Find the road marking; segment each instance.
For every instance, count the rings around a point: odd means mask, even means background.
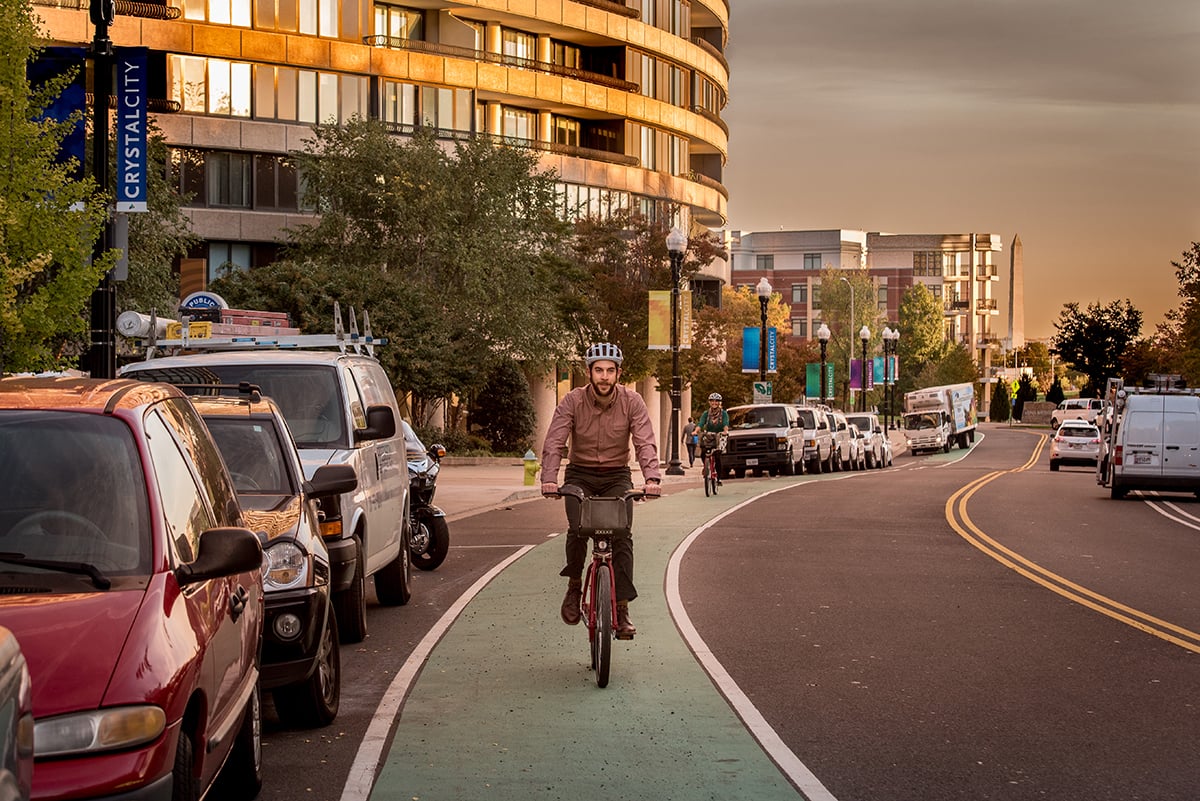
[[[381,757],[390,732],[401,710],[403,702],[422,667],[436,644],[469,603],[498,574],[535,547],[529,544],[496,565],[473,584],[443,615],[423,638],[398,672],[379,703],[361,743],[351,768],[340,801],[368,801],[372,789]]]
[[[1141,631],[1172,643],[1195,653],[1200,653],[1200,634],[1160,619],[1079,585],[1029,560],[994,540],[974,525],[966,509],[971,497],[983,487],[1002,476],[1027,470],[1038,461],[1047,440],[1046,435],[1039,435],[1039,440],[1029,460],[1020,467],[1008,470],[991,472],[963,486],[950,497],[945,506],[945,517],[951,528],[972,546],[1019,574],[1059,595]]]
[[[1143,498],[1142,500],[1153,510],[1163,516],[1171,520],[1194,530],[1200,530],[1200,518],[1194,514],[1181,508],[1174,503],[1163,499],[1161,504],[1152,503],[1153,498]],[[1163,506],[1168,507],[1176,512],[1178,516],[1170,514],[1163,509]],[[1158,499],[1158,494],[1154,493],[1155,499]]]
[[[699,634],[686,612],[679,589],[679,572],[682,559],[691,544],[705,531],[726,517],[761,498],[803,484],[799,483],[773,489],[739,503],[694,530],[680,543],[669,560],[665,584],[668,608],[683,638],[713,682],[766,753],[808,801],[837,801],[833,795],[783,741],[720,663]]]

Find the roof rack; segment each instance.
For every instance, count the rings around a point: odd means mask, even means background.
[[[374,357],[374,347],[387,344],[388,339],[372,335],[367,311],[363,311],[363,333],[359,332],[355,308],[349,308],[349,333],[345,329],[339,303],[335,300],[333,312],[334,321],[333,334],[292,335],[258,335],[215,337],[211,335],[211,325],[206,323],[193,323],[187,315],[182,318],[179,339],[157,339],[157,318],[152,311],[146,341],[146,360],[155,358],[161,350],[174,354],[184,350],[194,352],[218,352],[268,350],[337,348],[343,353],[349,351]]]

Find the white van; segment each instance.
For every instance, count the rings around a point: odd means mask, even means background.
[[[1131,394],[1118,401],[1118,416],[1115,430],[1110,432],[1110,457],[1102,461],[1108,475],[1101,477],[1101,483],[1108,483],[1112,498],[1123,498],[1129,490],[1145,489],[1200,493],[1200,396],[1180,394]]]
[[[267,348],[208,352],[153,359],[123,367],[121,376],[186,385],[253,383],[278,404],[288,424],[302,460],[307,480],[324,464],[349,464],[358,474],[358,489],[337,497],[337,510],[322,504],[326,517],[321,532],[330,553],[331,585],[340,636],[343,642],[361,642],[366,636],[366,577],[373,576],[377,598],[383,605],[404,605],[411,598],[411,567],[408,535],[410,530],[406,452],[396,397],[379,361],[363,353],[314,350],[284,350]],[[184,389],[194,395],[203,389]]]

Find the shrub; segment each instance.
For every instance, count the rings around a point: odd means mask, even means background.
[[[500,452],[524,452],[532,442],[536,426],[536,416],[527,381],[518,367],[511,361],[500,365],[493,371],[472,407],[470,415],[470,427],[489,441],[493,450]]]

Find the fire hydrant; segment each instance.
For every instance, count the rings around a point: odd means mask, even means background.
[[[536,483],[537,475],[540,466],[535,455],[531,449],[526,451],[523,457],[524,467],[524,485],[528,486],[532,486]]]

